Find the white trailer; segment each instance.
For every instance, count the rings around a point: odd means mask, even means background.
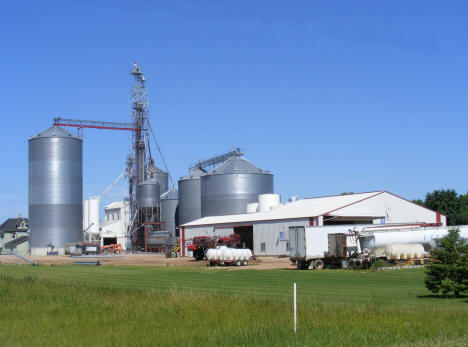
[[[360,253],[360,248],[356,237],[348,232],[348,228],[342,226],[338,227],[311,227],[295,226],[289,228],[290,246],[290,259],[296,263],[298,269],[322,269],[325,267],[348,267],[348,258]]]

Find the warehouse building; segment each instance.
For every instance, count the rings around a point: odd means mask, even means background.
[[[259,203],[247,204],[246,209],[248,213],[206,217],[181,225],[179,229],[182,256],[192,256],[187,247],[194,236],[221,236],[235,233],[240,235],[244,245],[252,250],[255,255],[282,255],[289,254],[289,226],[323,226],[381,224],[431,224],[446,225],[446,216],[426,208],[386,191],[376,191],[364,193],[301,199],[301,200],[292,199],[284,204],[279,204],[279,196],[274,194],[259,195]]]
[[[122,244],[123,249],[127,249],[127,233],[130,217],[130,209],[128,201],[121,201],[119,202],[114,202],[104,207],[104,221],[101,221],[101,245],[104,246],[112,244]]]

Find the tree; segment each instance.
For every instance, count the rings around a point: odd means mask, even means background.
[[[425,206],[424,202],[420,199],[416,199],[412,200],[412,202],[419,205],[424,207]]]
[[[460,204],[460,209],[458,221],[459,224],[462,225],[468,224],[468,192],[467,194],[461,195],[459,196]]]
[[[434,293],[439,293],[440,291],[445,295],[452,293],[456,296],[468,291],[468,245],[460,236],[460,232],[458,228],[453,228],[448,231],[448,234],[439,240],[440,246],[431,252],[433,262],[428,266],[424,282],[427,289]]]
[[[448,225],[460,225],[460,198],[455,190],[436,190],[431,193],[427,193],[426,196],[424,205],[428,208],[441,213],[447,216]]]

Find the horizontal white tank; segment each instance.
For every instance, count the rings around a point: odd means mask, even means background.
[[[258,196],[258,212],[264,212],[269,211],[272,207],[280,204],[280,195],[278,194],[262,194]]]
[[[391,244],[384,247],[380,247],[373,250],[373,254],[378,257],[385,257],[388,259],[396,260],[405,259],[417,259],[422,258],[425,254],[424,248],[422,244],[406,244],[394,243],[396,244]]]
[[[221,260],[226,261],[235,261],[240,260],[238,261],[248,260],[252,257],[252,253],[249,249],[245,249],[229,248],[225,246],[219,246],[216,248],[212,248],[207,250],[206,256],[209,261],[217,261]]]
[[[412,230],[398,231],[367,231],[361,233],[361,245],[362,249],[366,248],[373,249],[384,247],[393,244],[422,244],[427,249],[433,248],[437,240],[443,237],[447,234],[449,228],[445,227],[436,227],[432,228],[421,228]],[[468,239],[468,226],[459,227],[460,231],[460,236],[465,239]]]
[[[232,259],[232,254],[231,250],[227,247],[226,246],[222,246],[220,247],[221,253],[221,259],[227,261],[231,261]]]
[[[257,212],[258,207],[259,203],[257,202],[255,203],[251,203],[247,204],[246,212],[249,213],[253,213]]]

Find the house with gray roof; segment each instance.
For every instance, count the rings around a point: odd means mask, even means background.
[[[4,223],[0,225],[0,254],[10,254],[10,252],[14,252],[21,255],[25,255],[29,254],[29,220],[20,216],[17,218],[11,218],[7,219]]]

